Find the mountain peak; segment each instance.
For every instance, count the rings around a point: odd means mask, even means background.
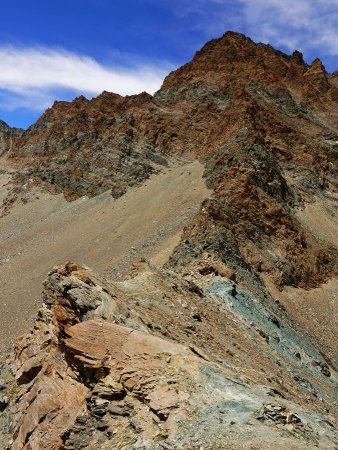
[[[295,76],[288,76],[291,65],[294,67],[290,70],[298,76],[301,76],[307,67],[300,52],[296,50],[291,56],[275,49],[270,44],[257,43],[243,34],[231,31],[227,31],[219,38],[209,41],[197,52],[191,61],[169,75],[165,80],[163,85],[164,89],[193,82],[202,82],[206,84],[221,86],[228,86],[243,79],[266,84],[282,85],[286,78],[291,79]],[[299,70],[294,70],[295,63]]]
[[[326,70],[325,67],[322,62],[319,58],[316,58],[311,64],[307,72],[307,74],[319,74],[321,73],[326,74]]]
[[[291,61],[293,61],[299,64],[299,65],[306,66],[306,64],[304,60],[303,55],[300,51],[296,50],[292,53],[291,57]]]

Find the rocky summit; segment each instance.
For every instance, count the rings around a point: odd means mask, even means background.
[[[1,285],[0,448],[6,450],[150,449],[337,449],[338,241],[337,237],[338,163],[338,74],[328,74],[319,58],[309,65],[298,50],[290,56],[232,31],[207,43],[188,64],[167,75],[159,92],[125,97],[106,92],[90,100],[82,96],[71,102],[55,102],[29,130],[13,129],[0,120],[0,279]]]

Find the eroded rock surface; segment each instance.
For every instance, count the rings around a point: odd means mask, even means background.
[[[248,319],[215,296],[208,296],[197,286],[168,272],[158,272],[142,261],[138,266],[138,273],[133,279],[105,286],[91,272],[71,263],[52,269],[44,286],[44,303],[32,332],[17,343],[14,356],[1,371],[1,448],[14,450],[89,449],[179,449],[252,448],[252,444],[268,450],[277,442],[280,447],[293,449],[314,448],[334,448],[334,416],[329,411],[333,406],[331,392],[335,387],[336,374],[302,336],[284,328],[283,317],[271,319],[277,330],[260,330],[256,323],[248,327],[242,322]],[[319,367],[315,374],[299,361],[301,357],[285,350],[291,343],[303,346],[302,358],[318,359],[318,364],[329,369],[325,374]],[[283,338],[278,351],[277,333],[288,333],[289,342]],[[231,296],[231,282],[223,278],[224,284]],[[286,369],[292,367],[299,374],[287,376]],[[273,354],[279,351],[278,360]],[[212,284],[209,289],[216,292]]]

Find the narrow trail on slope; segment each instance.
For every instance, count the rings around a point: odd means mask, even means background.
[[[198,210],[202,201],[210,195],[202,177],[204,168],[198,161],[170,168],[159,174],[153,176],[142,185],[131,189],[123,196],[116,200],[107,192],[93,198],[84,197],[68,204],[61,195],[53,195],[35,191],[31,197],[35,199],[25,204],[17,204],[11,209],[10,214],[0,219],[0,281],[1,285],[0,302],[1,307],[0,324],[0,349],[7,347],[21,334],[28,330],[41,300],[40,295],[42,283],[51,267],[67,260],[75,260],[92,268],[99,273],[120,278],[125,274],[133,260],[143,256],[151,260],[155,265],[160,266],[164,263],[179,240],[183,228]]]

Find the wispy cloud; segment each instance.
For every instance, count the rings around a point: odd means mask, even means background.
[[[172,4],[178,6],[178,1],[180,6],[177,16],[186,19],[192,29],[197,29],[204,33],[206,37],[216,36],[229,29],[241,31],[258,41],[267,42],[291,51],[295,49],[299,49],[311,57],[316,54],[329,58],[338,55],[338,0],[204,0],[172,0]]]
[[[145,61],[134,55],[122,55],[117,52],[111,54],[111,63],[100,63],[91,57],[58,48],[54,49],[41,47],[0,46],[0,109],[14,110],[19,107],[41,112],[55,100],[83,94],[89,97],[94,96],[105,90],[111,91],[125,95],[145,91],[152,93],[159,88],[164,77],[173,67],[164,61]],[[268,42],[277,47],[290,51],[297,49],[303,51],[308,61],[315,56],[320,56],[334,68],[338,66],[338,24],[338,0],[170,0],[167,4],[176,15],[177,27],[185,31],[178,36],[185,36],[195,49],[208,39],[219,35],[229,29],[243,32],[257,41]],[[142,0],[146,3],[157,3],[159,0]]]
[[[87,56],[74,53],[61,49],[35,48],[18,48],[11,46],[0,47],[0,107],[4,109],[14,109],[20,107],[38,110],[42,110],[48,106],[64,92],[70,94],[76,95],[81,93],[90,96],[96,95],[105,90],[125,95],[135,94],[144,91],[151,93],[155,92],[160,86],[170,67],[167,63],[143,63],[138,59],[134,65],[129,61],[121,65],[121,61],[116,65],[104,65]]]
[[[329,55],[338,55],[338,0],[263,0],[238,0],[243,7],[243,16],[252,34],[264,40],[269,40],[286,47],[292,50],[298,47],[305,51],[316,51],[324,52]]]

